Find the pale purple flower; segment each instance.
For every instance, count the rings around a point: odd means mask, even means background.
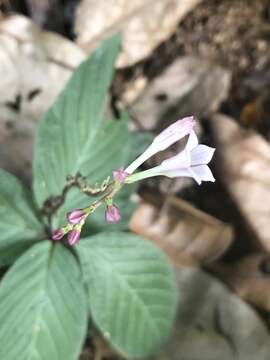
[[[78,229],[75,229],[71,230],[68,234],[68,242],[70,246],[71,244],[71,246],[75,245],[78,241],[79,240],[81,231]]]
[[[62,239],[65,234],[65,233],[64,229],[60,228],[58,229],[54,231],[53,231],[52,235],[52,239],[56,241]]]
[[[198,145],[198,139],[194,131],[191,131],[188,141],[183,151],[173,157],[163,161],[160,165],[145,171],[132,175],[126,179],[127,184],[150,177],[163,175],[169,177],[173,178],[178,177],[192,177],[199,185],[203,181],[209,181],[214,182],[215,180],[211,171],[207,164],[211,161],[213,155],[215,150],[214,148],[203,145]]]
[[[87,215],[84,209],[76,209],[67,213],[67,218],[69,223],[74,225],[80,223]]]
[[[115,223],[119,221],[121,218],[120,212],[118,208],[114,205],[107,205],[107,206],[105,214],[105,218],[107,222]]]
[[[127,176],[129,176],[129,173],[125,172],[123,169],[118,169],[120,170],[114,170],[113,173],[113,178],[114,180],[119,182],[122,183],[124,182]]]
[[[193,115],[179,120],[174,123],[164,130],[157,136],[154,139],[150,146],[146,149],[144,153],[142,154],[124,170],[126,173],[131,174],[144,162],[155,154],[159,152],[164,150],[176,142],[190,133],[195,125],[195,121]]]
[[[206,145],[198,144],[198,139],[195,133],[192,131],[190,134],[187,144],[184,150],[177,155],[167,160],[163,161],[159,167],[160,174],[170,177],[192,177],[199,185],[203,181],[207,181],[214,182],[215,180],[211,171],[207,164],[210,162],[213,156],[215,149]]]

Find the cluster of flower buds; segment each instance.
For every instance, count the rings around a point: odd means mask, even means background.
[[[110,184],[101,198],[86,208],[73,210],[67,214],[68,225],[55,231],[52,235],[53,240],[59,240],[66,234],[68,234],[68,241],[70,245],[74,245],[79,239],[82,227],[87,217],[92,213],[102,204],[106,204],[105,218],[107,222],[116,223],[121,219],[120,210],[113,204],[113,198],[124,184],[128,184],[151,177],[158,176],[166,176],[171,178],[178,177],[192,177],[199,185],[204,181],[209,181],[214,182],[215,180],[211,171],[207,164],[211,161],[215,149],[198,143],[198,139],[193,129],[195,124],[194,117],[187,117],[177,121],[161,132],[143,153],[125,169],[121,169],[113,171],[113,180]],[[138,167],[151,157],[157,153],[164,150],[187,135],[189,136],[186,144],[183,150],[176,155],[164,161],[159,165],[147,170],[135,173],[134,172]]]
[[[62,228],[55,230],[52,235],[52,239],[55,240],[61,240],[64,236],[64,235],[68,234],[67,239],[68,237],[68,244],[73,245],[79,240],[82,227],[84,225],[85,219],[87,216],[87,209],[77,209],[72,211],[67,214],[68,225]]]
[[[98,200],[86,208],[73,210],[67,213],[67,218],[68,224],[64,227],[60,228],[56,230],[52,233],[52,240],[61,240],[67,233],[67,238],[69,245],[74,245],[79,240],[82,228],[85,222],[86,218],[98,208],[101,204],[105,203],[106,205],[105,218],[107,222],[114,223],[120,221],[121,215],[118,207],[113,204],[113,197],[120,189],[127,175],[123,170],[117,170],[113,172],[113,177],[114,181],[110,184],[109,191],[104,194],[101,199]]]

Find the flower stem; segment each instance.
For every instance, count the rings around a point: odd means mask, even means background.
[[[157,166],[156,167],[143,171],[133,174],[129,176],[125,179],[125,183],[129,184],[132,183],[139,181],[143,179],[155,176],[161,175],[159,171],[161,167]]]

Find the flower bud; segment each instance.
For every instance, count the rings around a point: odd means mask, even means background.
[[[61,239],[65,234],[65,232],[63,228],[60,228],[58,229],[54,231],[53,231],[52,235],[52,239],[56,241]]]
[[[116,206],[112,205],[108,205],[105,213],[105,217],[107,222],[114,223],[118,222],[121,218],[120,212],[118,208]]]
[[[114,180],[119,182],[122,183],[124,182],[127,176],[129,176],[129,173],[125,172],[123,169],[118,169],[120,170],[114,170],[113,173],[113,178]]]
[[[81,231],[78,229],[75,229],[71,230],[68,234],[68,242],[70,246],[71,244],[71,246],[75,245],[78,241],[79,240]]]
[[[67,213],[67,218],[69,223],[73,225],[80,223],[87,215],[84,209],[76,209]]]

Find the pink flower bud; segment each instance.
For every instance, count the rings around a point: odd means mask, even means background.
[[[76,209],[67,213],[67,218],[69,223],[73,225],[77,224],[83,220],[86,216],[87,215],[83,209]]]
[[[118,208],[116,206],[112,205],[108,205],[105,213],[105,217],[107,222],[115,223],[119,221],[121,218],[120,212]]]
[[[113,178],[114,180],[119,182],[122,183],[124,182],[127,176],[129,176],[129,173],[125,172],[123,169],[118,169],[120,170],[114,170],[113,173]]]
[[[64,230],[61,228],[58,229],[54,231],[53,231],[52,235],[52,239],[56,241],[61,239],[65,234]]]
[[[68,241],[69,245],[73,246],[74,245],[77,243],[80,237],[80,230],[76,229],[74,229],[70,231],[68,235]]]

